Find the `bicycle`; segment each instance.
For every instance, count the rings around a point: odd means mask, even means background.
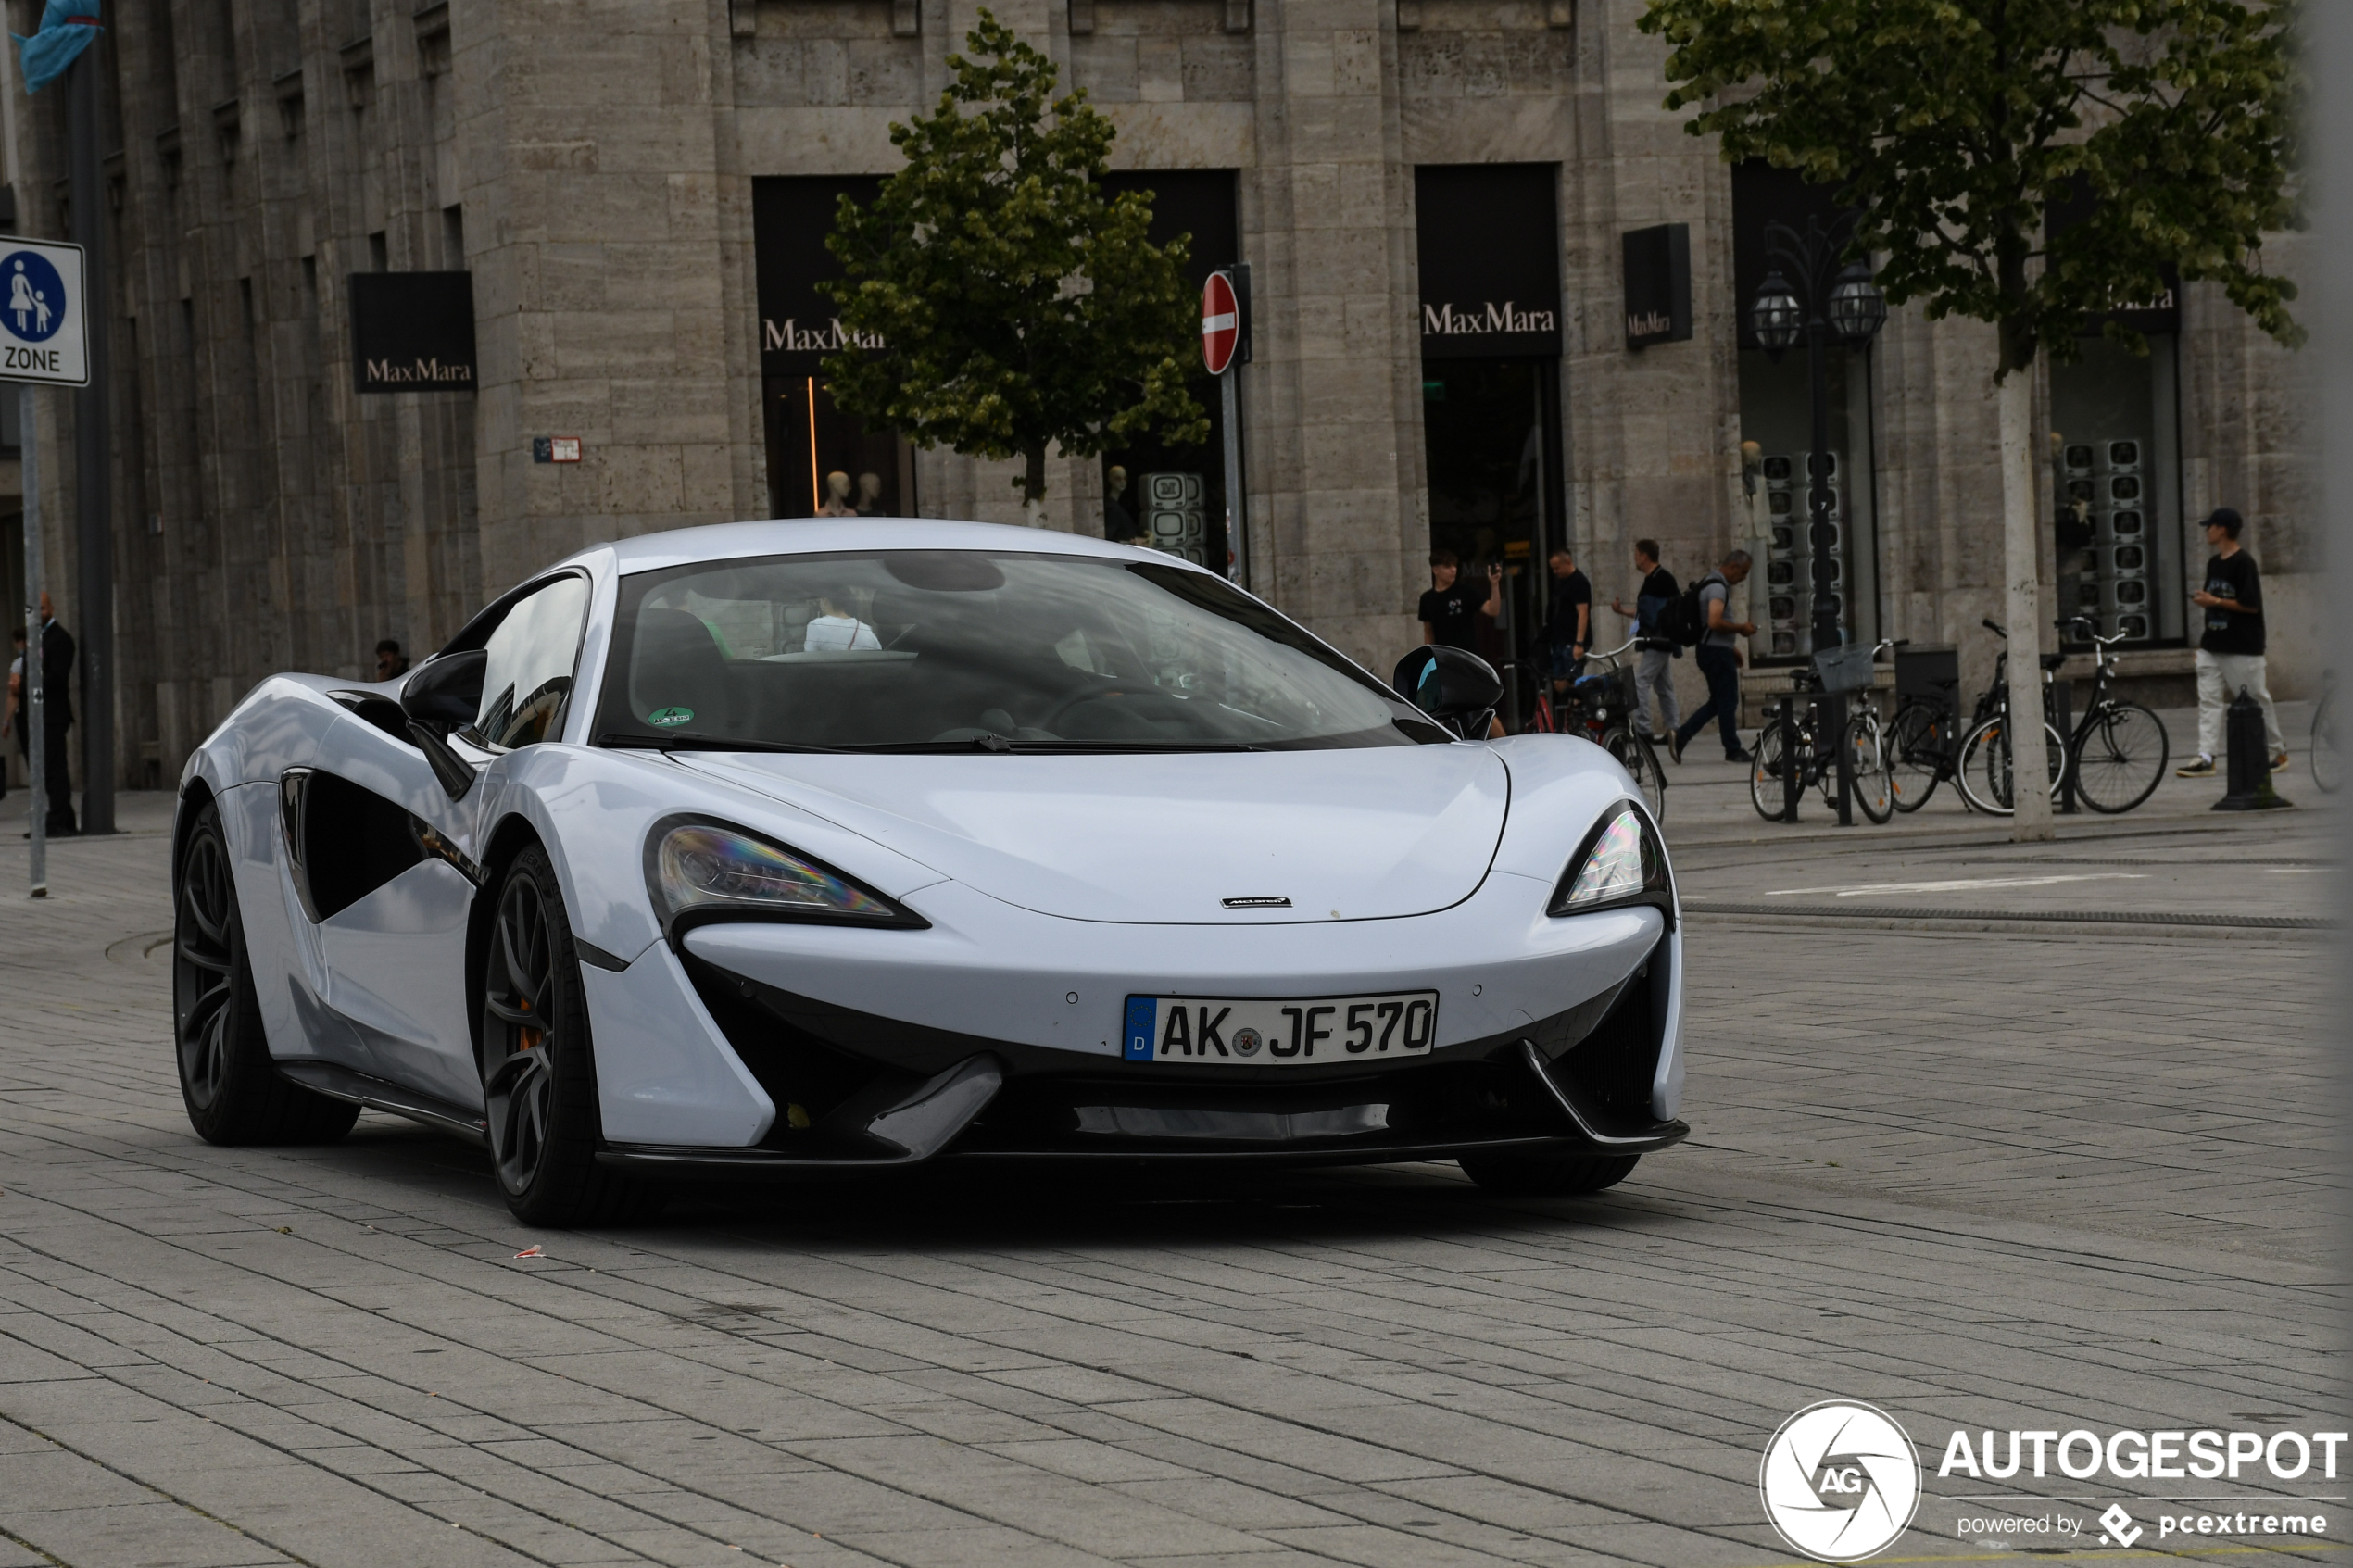
[[[1826,804],[1836,807],[1837,771],[1832,760],[1823,756],[1815,733],[1814,703],[1793,703],[1793,717],[1786,722],[1776,714],[1761,730],[1752,752],[1750,785],[1753,807],[1768,821],[1787,821],[1788,806],[1785,781],[1788,767],[1797,769],[1798,788],[1819,787]],[[1889,746],[1876,708],[1864,692],[1844,696],[1848,708],[1844,735],[1849,762],[1851,798],[1871,822],[1882,824],[1892,819],[1894,804]],[[1804,669],[1793,677],[1793,690],[1800,696],[1824,692],[1819,670]],[[1871,659],[1897,644],[1893,639],[1873,646]]]
[[[2324,793],[2334,794],[2344,782],[2334,709],[2336,680],[2334,671],[2323,673],[2323,688],[2312,719],[2309,747],[2309,765],[2314,783]]]
[[[2059,623],[2095,644],[2095,662],[2092,688],[2082,717],[2070,740],[2066,765],[2072,772],[2076,796],[2093,811],[2118,815],[2143,804],[2157,789],[2170,757],[2170,742],[2162,722],[2145,706],[2109,696],[2108,688],[2116,662],[2114,645],[2123,640],[2123,633],[2102,638],[2089,621],[2080,618]]]
[[[1579,735],[1603,746],[1632,778],[1655,822],[1664,822],[1666,778],[1648,738],[1630,722],[1639,714],[1632,671],[1619,658],[1629,650],[1667,645],[1637,636],[1615,649],[1590,653],[1587,659],[1604,661],[1606,671],[1573,676],[1566,693],[1554,696],[1549,671],[1536,671],[1540,682],[1535,727]]]
[[[1979,704],[1982,716],[1963,738],[1954,768],[1955,784],[1969,808],[1989,815],[2005,816],[2015,812],[2006,646],[1997,659],[1993,682]],[[2065,656],[2052,653],[2040,659],[2044,693],[2045,748],[2049,793],[2056,798],[2064,784],[2069,742],[2049,721],[2051,680]],[[2007,644],[2008,635],[2003,626],[1987,619],[1981,622]]]

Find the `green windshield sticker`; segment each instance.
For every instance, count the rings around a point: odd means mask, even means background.
[[[655,709],[648,716],[648,723],[659,726],[675,726],[690,721],[695,714],[691,709],[676,706]]]

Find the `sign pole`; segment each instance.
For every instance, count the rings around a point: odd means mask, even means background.
[[[1246,264],[1211,273],[1203,285],[1202,311],[1202,349],[1205,368],[1221,382],[1227,538],[1229,555],[1225,575],[1247,588],[1250,576],[1240,448],[1240,417],[1237,368],[1251,358],[1249,324],[1249,275]]]
[[[42,593],[42,545],[35,386],[27,383],[18,387],[23,507],[26,645],[17,723],[29,726],[24,732],[31,779],[29,819],[31,897],[47,897],[45,856],[47,809],[45,794],[46,740],[44,680],[43,667],[43,625],[38,612]]]
[[[1246,588],[1249,584],[1249,558],[1245,531],[1239,433],[1239,365],[1237,361],[1219,377],[1221,385],[1225,490],[1227,501],[1227,535],[1232,558],[1227,567],[1227,576]]]
[[[116,780],[113,534],[111,530],[107,259],[104,243],[108,216],[107,193],[101,177],[97,94],[98,50],[85,50],[70,68],[70,184],[72,226],[85,251],[82,314],[86,347],[86,381],[76,398],[77,609],[82,622],[80,646],[83,781],[80,831],[84,834],[114,833]]]

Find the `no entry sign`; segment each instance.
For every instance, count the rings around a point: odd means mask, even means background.
[[[1233,361],[1240,333],[1240,317],[1233,285],[1227,271],[1211,272],[1202,289],[1202,325],[1203,357],[1207,370],[1214,375],[1224,375]]]

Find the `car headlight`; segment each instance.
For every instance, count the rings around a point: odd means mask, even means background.
[[[674,821],[658,825],[647,845],[646,872],[649,894],[667,933],[712,919],[781,920],[922,928],[927,922],[834,868],[744,830],[704,821]]]
[[[1606,810],[1571,860],[1548,909],[1550,915],[1564,916],[1632,905],[1650,905],[1661,909],[1672,922],[1675,912],[1672,881],[1655,824],[1632,801],[1622,801]]]

